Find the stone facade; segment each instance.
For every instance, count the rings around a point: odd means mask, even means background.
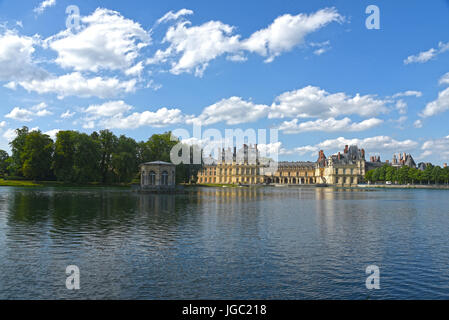
[[[160,161],[152,162],[145,163],[140,165],[141,179],[141,190],[148,191],[167,191],[174,190],[176,186],[176,168],[174,164]]]
[[[245,158],[239,160],[239,153],[234,147],[234,152],[229,154],[230,151],[222,151],[219,162],[213,161],[203,166],[198,175],[198,183],[203,184],[243,184],[247,185],[266,184],[297,185],[330,185],[346,187],[356,186],[364,182],[365,173],[370,170],[380,167],[388,163],[384,163],[380,161],[380,157],[371,157],[369,162],[365,160],[365,150],[354,146],[345,146],[344,151],[326,158],[324,151],[320,151],[316,162],[279,162],[275,171],[269,170],[268,164],[263,164],[259,159],[257,147],[253,148],[244,146],[242,154],[248,158],[251,157],[251,153],[255,153],[254,157],[255,161],[249,161]]]
[[[318,182],[324,184],[342,186],[355,186],[364,182],[364,177],[366,172],[365,149],[360,149],[356,146],[346,146],[342,154],[340,151],[339,153],[330,157],[318,165],[315,172]],[[320,157],[322,160],[322,155],[320,151]]]

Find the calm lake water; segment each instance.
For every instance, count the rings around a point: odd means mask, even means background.
[[[190,189],[186,195],[140,195],[124,189],[46,189],[0,188],[0,299],[268,299],[449,299],[449,190],[388,190],[376,191],[321,188],[264,188],[206,188]],[[72,292],[65,288],[67,265],[79,266],[81,274],[81,290]],[[365,288],[365,268],[376,264],[380,269],[380,290],[370,291]]]

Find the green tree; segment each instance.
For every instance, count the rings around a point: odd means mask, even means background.
[[[366,172],[365,175],[365,180],[371,182],[371,183],[374,182],[373,177],[374,170],[370,170]]]
[[[41,133],[41,131],[34,131],[27,134],[21,155],[21,161],[23,162],[22,171],[24,176],[29,179],[40,180],[51,177],[51,169],[53,152],[54,146],[53,142],[48,135]]]
[[[400,184],[403,184],[408,183],[409,171],[410,168],[408,166],[404,166],[400,168],[398,172],[398,179]]]
[[[388,166],[386,169],[385,177],[386,181],[392,181],[393,183],[395,176],[395,168],[391,166]]]
[[[442,168],[438,166],[434,166],[432,170],[431,177],[432,181],[436,184],[438,184],[443,180],[442,173],[443,175],[443,171]]]
[[[7,152],[3,150],[0,150],[0,175],[4,175],[7,173],[9,165],[10,165],[10,158]]]
[[[9,168],[8,166],[8,171],[13,175],[19,176],[23,176],[23,171],[22,173],[23,165],[22,155],[24,148],[25,144],[25,140],[29,132],[29,128],[25,126],[20,129],[16,129],[16,136],[10,143],[12,153]]]
[[[130,182],[133,178],[138,170],[138,160],[137,156],[138,152],[138,145],[134,139],[122,135],[118,140],[115,150],[112,155],[112,160],[111,162],[114,173],[118,182]]]
[[[56,177],[59,181],[72,182],[75,180],[74,172],[73,168],[74,164],[75,152],[75,146],[78,133],[74,131],[59,131],[56,136],[55,148],[52,167]]]
[[[82,133],[78,133],[76,138],[75,145],[74,162],[73,167],[74,177],[74,181],[81,183],[94,182],[99,182],[102,178],[100,170],[100,163],[101,157],[100,142],[96,139],[86,134]]]
[[[102,182],[106,183],[110,182],[114,180],[114,175],[112,169],[112,155],[116,148],[118,139],[111,131],[107,130],[103,130],[97,135],[93,135],[93,138],[97,138],[100,146],[100,163],[99,167],[101,175]]]
[[[427,185],[428,183],[429,185],[432,178],[432,176],[433,166],[429,164],[429,166],[428,164],[423,172],[422,176],[424,181],[427,181]]]

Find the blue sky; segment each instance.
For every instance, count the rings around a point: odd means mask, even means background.
[[[192,131],[192,123],[201,123],[204,128],[227,129],[257,129],[278,128],[280,158],[286,160],[316,160],[319,148],[329,155],[342,149],[345,144],[356,144],[366,149],[368,155],[380,154],[383,160],[391,159],[394,152],[409,152],[419,161],[429,161],[439,164],[449,161],[449,1],[220,1],[70,1],[54,0],[21,2],[6,0],[0,2],[0,148],[9,150],[8,143],[14,136],[13,130],[24,125],[54,135],[57,130],[73,129],[89,133],[106,128],[142,141],[155,133],[182,128]],[[377,5],[380,11],[380,29],[366,29],[365,22],[368,16],[365,12],[368,5]],[[80,12],[79,28],[66,29],[66,7],[76,5]]]

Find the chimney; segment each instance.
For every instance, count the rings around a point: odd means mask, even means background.
[[[389,160],[386,160],[386,164],[389,164]]]
[[[443,166],[445,168],[447,168],[447,163],[444,163]]]
[[[350,146],[346,145],[344,151],[345,154],[347,154],[349,149],[349,147]]]

